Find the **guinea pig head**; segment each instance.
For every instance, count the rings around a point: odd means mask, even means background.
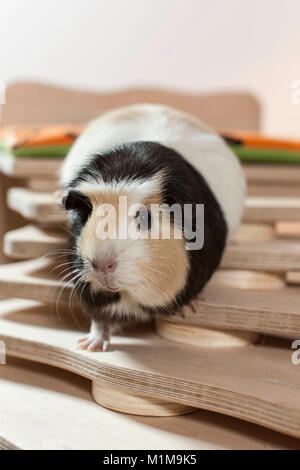
[[[82,261],[82,279],[90,283],[91,287],[94,292],[101,290],[123,293],[135,303],[153,308],[165,305],[173,301],[178,293],[184,289],[188,274],[189,263],[181,227],[177,227],[169,212],[163,203],[159,182],[154,178],[146,182],[138,181],[112,185],[83,185],[76,190],[75,200],[72,196],[72,190],[69,194],[69,203],[64,205],[74,210],[82,227],[76,241],[76,249]]]

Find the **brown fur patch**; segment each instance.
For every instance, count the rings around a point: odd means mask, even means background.
[[[187,254],[185,250],[185,239],[174,239],[174,227],[171,226],[170,233],[170,239],[163,239],[160,230],[159,239],[154,239],[150,238],[146,241],[149,248],[150,257],[150,261],[146,263],[139,261],[139,271],[144,288],[147,293],[147,299],[144,300],[144,305],[152,306],[163,305],[173,301],[177,293],[185,287],[189,267]]]
[[[147,259],[138,259],[136,266],[138,277],[136,288],[131,297],[138,303],[152,307],[165,305],[173,300],[178,292],[184,288],[188,272],[188,256],[185,250],[185,239],[174,239],[175,228],[171,225],[170,230],[170,239],[163,239],[162,233],[163,226],[160,226],[159,239],[151,239],[151,233],[149,233],[148,239],[142,241],[146,244]],[[119,196],[128,196],[128,207],[130,204],[130,191],[120,190],[120,191],[107,188],[107,190],[86,194],[90,199],[93,206],[93,210],[82,231],[79,243],[80,251],[82,255],[91,261],[94,257],[96,252],[96,247],[101,245],[101,241],[97,236],[97,226],[100,217],[96,215],[96,209],[101,204],[112,204],[115,210],[117,231],[119,220]],[[162,199],[160,194],[154,194],[146,197],[139,203],[149,207],[153,204],[162,204]]]

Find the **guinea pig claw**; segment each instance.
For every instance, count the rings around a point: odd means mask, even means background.
[[[196,313],[197,309],[196,308],[197,305],[195,300],[192,300],[189,304],[189,306],[193,313]]]
[[[77,349],[86,350],[90,352],[103,352],[108,350],[109,346],[109,339],[102,336],[96,337],[92,335],[89,335],[86,337],[78,340],[78,344]]]
[[[86,350],[90,352],[103,352],[108,350],[110,342],[110,327],[108,324],[100,322],[92,321],[90,333],[84,338],[78,340],[78,344],[77,349]]]

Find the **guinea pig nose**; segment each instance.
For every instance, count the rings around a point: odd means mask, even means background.
[[[105,273],[114,272],[117,266],[117,261],[114,259],[111,258],[103,261],[93,261],[92,264],[93,269],[97,272],[101,271]]]
[[[102,270],[105,272],[114,272],[117,266],[117,263],[115,259],[107,259],[103,264]]]

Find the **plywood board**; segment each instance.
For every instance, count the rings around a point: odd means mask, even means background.
[[[59,168],[61,164],[61,160],[57,159],[35,158],[18,158],[11,155],[7,153],[1,152],[0,155],[0,171],[6,175],[18,178],[35,178],[48,177],[56,178],[58,173]]]
[[[46,258],[40,258],[40,259],[0,265],[0,296],[9,297],[14,297],[37,300],[59,306],[59,304],[74,306],[76,307],[77,303],[75,296],[72,296],[73,289],[70,283],[60,281],[67,272],[65,263],[61,268],[57,269],[58,264]]]
[[[294,271],[296,272],[291,271],[286,273],[286,280],[287,284],[296,285],[300,286],[300,272]]]
[[[25,180],[25,184],[26,188],[27,188],[34,191],[45,192],[53,192],[58,190],[59,188],[58,178],[45,178],[39,177],[41,178],[26,178]]]
[[[267,197],[247,197],[243,220],[246,222],[256,222],[271,223],[279,221],[300,221],[300,198],[278,197],[279,198]]]
[[[14,210],[23,216],[24,218],[40,222],[46,222],[61,223],[65,221],[67,216],[64,210],[57,202],[55,195],[51,193],[36,192],[23,188],[10,188],[7,194],[7,204],[10,209]]]
[[[291,270],[300,270],[300,243],[296,241],[293,242],[289,240],[278,240],[274,239],[269,241],[232,243],[226,249],[222,260],[221,267],[228,269],[241,269],[267,271],[272,271],[276,272]]]
[[[298,184],[288,184],[284,185],[278,184],[279,185],[263,184],[259,185],[251,183],[248,184],[247,189],[247,195],[250,197],[277,197],[300,198],[300,178]]]
[[[215,285],[213,280],[206,287],[203,292],[204,300],[197,302],[196,309],[196,313],[190,313],[183,319],[176,316],[176,321],[181,324],[204,326],[210,328],[229,329],[249,331],[255,331],[278,336],[282,336],[293,339],[300,336],[300,290],[296,287],[287,287],[276,289],[243,289],[226,286],[219,284]]]
[[[277,222],[275,225],[275,235],[280,238],[293,239],[299,239],[300,241],[300,222]]]
[[[213,328],[251,331],[293,338],[300,333],[300,290],[296,287],[290,287],[262,289],[246,289],[238,287],[231,287],[223,279],[223,283],[213,279],[206,287],[203,292],[204,300],[197,301],[195,314],[191,313],[183,320],[179,315],[176,320],[177,322]],[[0,295],[7,297],[14,297],[38,300],[55,305],[61,305],[70,308],[76,312],[79,308],[71,284],[66,284],[58,279],[59,271],[55,271],[53,261],[44,258],[31,261],[26,261],[0,266]]]
[[[9,357],[6,366],[0,369],[0,408],[6,412],[1,414],[0,431],[0,449],[41,450],[111,450],[120,449],[133,450],[149,448],[156,450],[172,449],[177,450],[190,449],[207,450],[232,449],[237,450],[300,449],[300,441],[253,424],[215,413],[201,410],[185,416],[165,418],[129,416],[116,413],[101,407],[92,401],[90,394],[90,382],[80,376],[52,367],[20,359]]]
[[[43,306],[31,301],[17,300],[1,301],[1,318],[0,323],[1,339],[5,342],[8,354],[14,356],[52,365],[74,372],[95,382],[135,394],[193,406],[240,418],[300,438],[300,403],[298,398],[300,386],[300,377],[291,361],[290,342],[267,340],[262,343],[239,348],[238,353],[236,348],[223,350],[180,345],[161,339],[149,329],[144,327],[128,330],[121,336],[114,337],[113,345],[110,351],[103,353],[90,353],[75,349],[76,342],[82,333],[73,328],[64,326],[52,315],[47,315]]]
[[[192,114],[214,127],[233,129],[239,128],[258,131],[260,123],[260,107],[258,102],[252,95],[240,93],[193,94],[181,93],[160,89],[144,89],[138,88],[108,93],[87,92],[80,90],[72,90],[39,83],[21,82],[13,84],[6,89],[6,104],[3,108],[2,124],[9,125],[18,123],[27,124],[35,124],[64,123],[68,122],[77,123],[83,123],[98,116],[105,111],[121,106],[125,106],[137,103],[160,103],[172,106]]]
[[[243,166],[248,184],[252,185],[271,185],[286,186],[290,187],[292,186],[299,187],[300,177],[300,166],[298,165],[264,164],[266,165],[260,164],[245,164]]]
[[[67,245],[66,233],[62,231],[45,229],[34,225],[28,225],[18,229],[8,232],[4,235],[3,248],[6,255],[12,258],[19,259],[26,259],[37,258],[49,254],[55,258],[65,252]]]

